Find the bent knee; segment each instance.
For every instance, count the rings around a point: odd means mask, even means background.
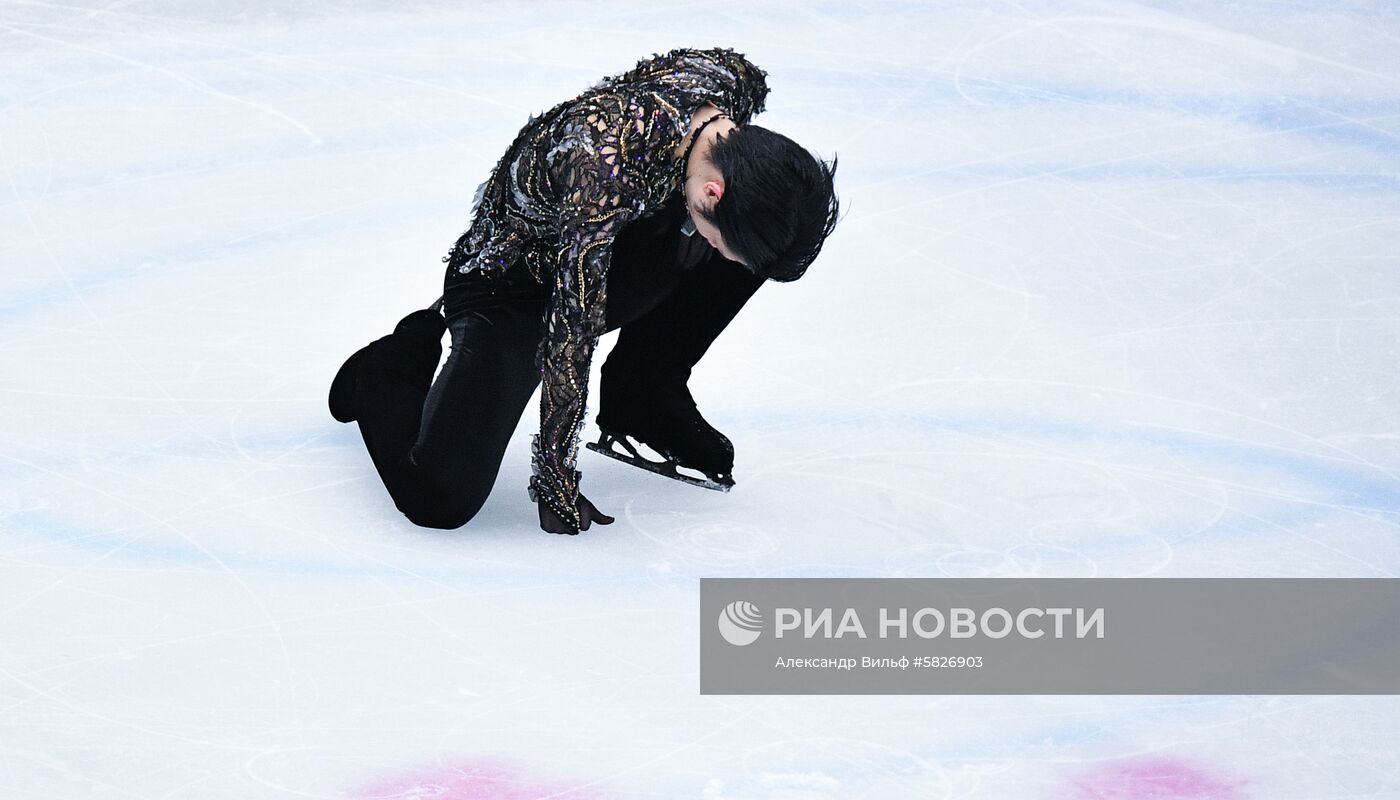
[[[449,530],[463,527],[477,515],[486,500],[485,493],[465,491],[458,486],[455,491],[433,491],[421,493],[417,497],[397,503],[400,511],[414,524],[421,527]]]
[[[405,516],[415,525],[420,527],[445,530],[453,530],[464,527],[475,514],[447,513],[434,510],[425,512],[421,511],[404,511]]]

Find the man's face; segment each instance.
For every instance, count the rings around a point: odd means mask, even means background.
[[[691,220],[698,234],[728,260],[743,263],[724,241],[717,227],[693,210],[697,208],[711,209],[723,193],[723,184],[717,181],[702,181],[693,179],[686,188],[687,201]]]
[[[698,234],[705,238],[709,244],[728,260],[742,263],[741,259],[725,244],[717,228],[699,215],[695,214],[691,217]]]

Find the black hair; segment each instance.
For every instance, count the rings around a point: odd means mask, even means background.
[[[726,244],[756,275],[783,282],[799,279],[819,253],[838,220],[839,204],[832,185],[838,159],[826,163],[784,135],[756,125],[743,125],[716,139],[707,156],[724,178],[725,188],[719,200],[710,208],[695,209],[700,216],[715,226]]]

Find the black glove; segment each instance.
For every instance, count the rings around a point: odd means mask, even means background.
[[[582,530],[588,530],[593,522],[603,525],[612,524],[615,518],[602,513],[583,495],[579,494],[576,507],[580,521],[579,527],[575,528],[571,523],[562,519],[542,499],[537,502],[541,529],[547,532],[573,535]]]

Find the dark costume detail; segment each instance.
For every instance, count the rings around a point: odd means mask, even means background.
[[[582,94],[530,119],[475,195],[471,225],[448,254],[445,293],[448,324],[469,312],[524,300],[547,303],[536,363],[543,385],[539,434],[535,437],[531,496],[542,500],[562,519],[577,526],[578,473],[575,468],[579,434],[584,418],[589,368],[595,341],[606,329],[608,271],[613,241],[625,225],[649,215],[682,186],[686,160],[673,157],[697,108],[711,102],[741,126],[763,109],[768,92],[765,72],[731,49],[682,49],[639,62],[631,71],[602,80]]]

